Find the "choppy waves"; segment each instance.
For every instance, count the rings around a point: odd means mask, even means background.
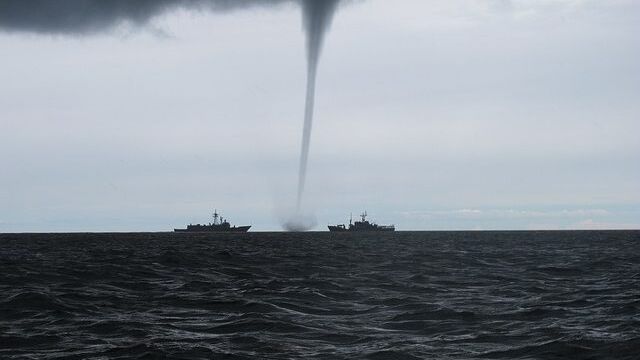
[[[285,233],[220,235],[156,234],[108,234],[0,235],[0,358],[154,358],[291,359],[306,358],[349,359],[463,359],[600,358],[637,359],[640,352],[640,232],[439,232],[361,235],[318,233],[290,234]]]

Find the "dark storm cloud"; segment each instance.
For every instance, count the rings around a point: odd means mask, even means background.
[[[12,32],[30,32],[47,34],[89,34],[107,30],[122,24],[127,24],[139,26],[144,25],[151,19],[168,11],[179,9],[186,9],[220,11],[226,11],[256,6],[274,6],[286,3],[296,3],[304,0],[0,0],[0,30]],[[313,0],[321,3],[326,0]]]

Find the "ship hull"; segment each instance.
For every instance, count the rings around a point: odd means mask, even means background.
[[[174,229],[174,232],[187,233],[241,233],[248,232],[251,226],[242,226],[227,228],[220,229],[204,226],[200,228],[184,229]]]
[[[390,227],[383,227],[364,229],[355,229],[351,228],[351,229],[340,226],[328,226],[329,231],[332,232],[394,232],[396,228]]]

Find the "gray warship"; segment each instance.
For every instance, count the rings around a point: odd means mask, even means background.
[[[350,219],[348,227],[344,224],[334,225],[329,225],[328,228],[330,232],[391,232],[395,231],[395,225],[380,225],[367,221],[366,218],[368,215],[366,211],[360,215],[362,221],[357,221],[353,222],[352,216]]]
[[[213,214],[213,223],[205,224],[192,224],[188,225],[185,229],[174,229],[175,232],[203,233],[214,232],[247,232],[252,226],[233,226],[215,210]]]

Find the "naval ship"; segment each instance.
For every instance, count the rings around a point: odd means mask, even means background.
[[[205,224],[206,225],[198,224],[192,224],[188,225],[186,229],[174,229],[175,232],[196,232],[200,233],[205,232],[247,232],[252,226],[233,226],[225,219],[215,210],[213,216],[213,223]]]
[[[367,213],[366,211],[360,215],[362,221],[357,221],[353,222],[352,216],[350,219],[348,227],[343,224],[337,225],[329,225],[328,228],[330,232],[373,232],[382,231],[384,232],[395,231],[395,225],[380,225],[366,221]]]

